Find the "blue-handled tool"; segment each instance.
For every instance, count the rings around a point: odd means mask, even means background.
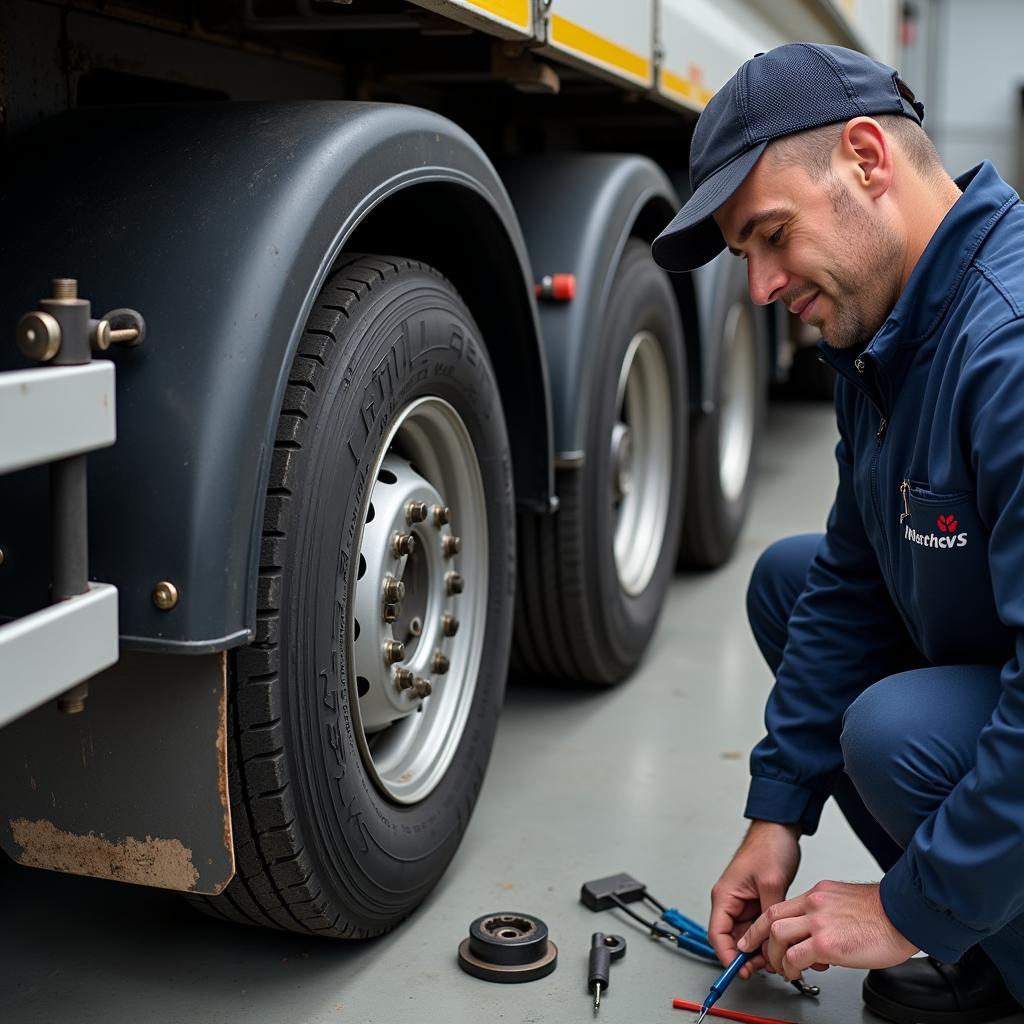
[[[695,1024],[700,1024],[710,1009],[721,996],[743,966],[755,954],[740,952],[721,975],[712,984],[708,995],[704,1000],[700,1014]]]
[[[672,941],[681,949],[717,966],[719,961],[704,927],[675,908],[666,907],[647,891],[645,885],[627,874],[623,873],[583,883],[580,900],[592,911],[602,911],[615,907],[648,928],[652,937]],[[705,1013],[752,954],[742,954],[716,981],[709,999],[704,1005]],[[646,903],[656,908],[664,925],[640,915],[627,904]],[[806,984],[802,978],[788,982],[804,996],[817,997],[820,993],[819,986]]]

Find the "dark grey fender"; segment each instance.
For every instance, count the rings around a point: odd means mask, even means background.
[[[11,153],[0,211],[0,369],[26,366],[14,347],[13,323],[49,290],[50,276],[76,277],[96,316],[114,307],[134,307],[144,315],[149,332],[142,347],[117,353],[117,445],[90,457],[90,576],[118,585],[122,639],[128,646],[208,652],[245,641],[254,627],[260,528],[273,434],[290,364],[310,305],[342,247],[435,260],[465,297],[479,322],[497,369],[512,441],[519,498],[546,507],[551,495],[550,404],[525,246],[504,188],[478,145],[453,123],[429,111],[396,105],[312,102],[280,104],[211,104],[79,111],[46,122]],[[8,556],[0,574],[0,615],[17,615],[46,603],[45,470],[0,477],[0,545]],[[151,589],[160,579],[174,582],[182,596],[175,610],[160,613],[151,602]]]
[[[591,375],[583,372],[620,256],[630,235],[652,241],[681,205],[667,177],[653,161],[637,155],[563,154],[499,162],[499,168],[513,201],[538,279],[548,273],[572,272],[577,278],[576,297],[571,301],[541,303],[540,314],[553,398],[555,451],[570,464],[583,454]],[[686,328],[692,380],[700,379],[694,371],[700,360],[694,341],[696,337],[692,283],[688,275],[671,275]]]

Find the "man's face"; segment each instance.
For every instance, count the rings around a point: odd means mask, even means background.
[[[899,295],[898,270],[901,246],[893,227],[837,176],[815,183],[802,167],[776,162],[769,148],[731,199],[713,215],[731,251],[747,259],[749,292],[758,305],[780,300],[795,314],[818,329],[828,344],[839,349],[866,344],[885,320]]]

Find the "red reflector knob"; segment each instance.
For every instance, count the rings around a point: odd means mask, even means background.
[[[576,289],[576,279],[574,274],[566,273],[560,273],[551,275],[545,275],[535,287],[536,297],[553,301],[568,301],[574,298]]]

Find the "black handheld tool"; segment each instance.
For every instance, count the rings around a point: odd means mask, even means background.
[[[620,959],[625,955],[626,947],[625,939],[617,935],[606,935],[600,931],[592,934],[588,973],[588,989],[594,993],[594,1013],[599,1011],[601,993],[609,988],[611,961]]]

